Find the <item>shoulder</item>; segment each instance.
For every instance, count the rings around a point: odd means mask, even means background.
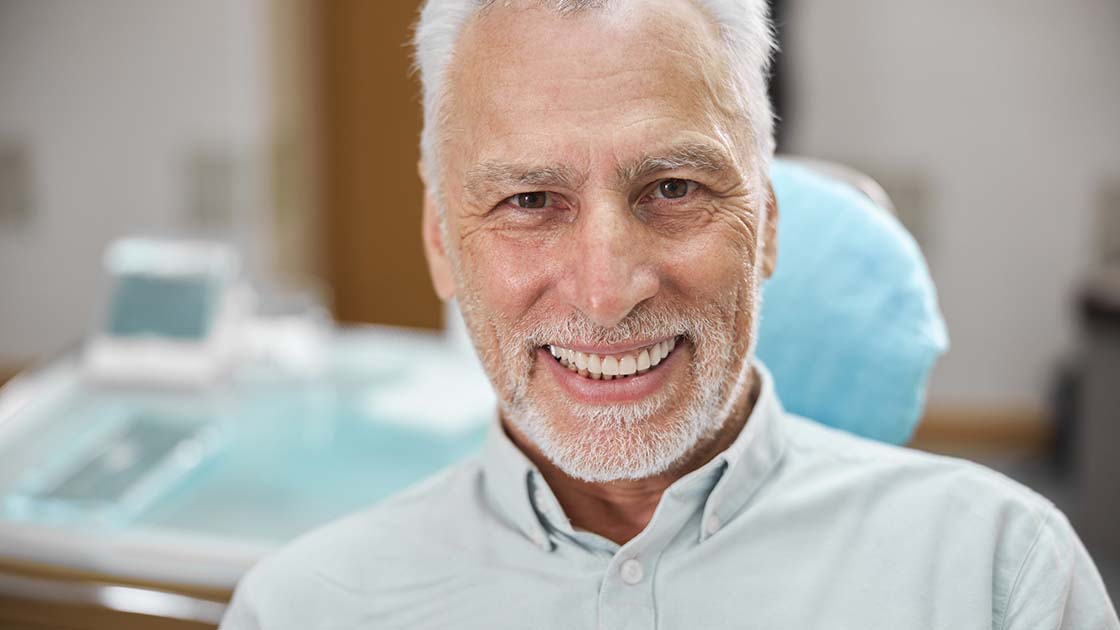
[[[343,611],[363,610],[386,602],[372,602],[369,597],[393,585],[417,578],[422,567],[448,566],[447,543],[461,536],[470,536],[469,531],[485,510],[480,497],[481,472],[476,458],[472,458],[372,507],[330,523],[305,534],[262,559],[240,580],[224,628],[304,628],[317,626],[326,619],[337,620]],[[252,620],[242,624],[236,620]]]
[[[1010,526],[1014,523],[1036,534],[1055,509],[1050,501],[1023,485],[992,469],[963,459],[933,454],[870,440],[790,414],[787,418],[790,430],[787,457],[791,475],[802,478],[831,476],[839,485],[873,494],[880,500],[892,500],[912,505],[921,511],[951,509],[960,517],[984,517]]]
[[[1070,629],[1077,628],[1120,629],[1120,624],[1103,581],[1087,551],[1067,519],[1062,513],[1054,509],[1047,516],[1015,572],[1013,580],[1001,595],[1002,611],[997,616],[1001,629],[1042,627]]]
[[[835,522],[847,516],[855,529],[847,534],[855,546],[864,536],[869,548],[888,550],[893,562],[919,576],[936,566],[953,567],[958,584],[968,583],[971,592],[989,591],[994,619],[1002,618],[1031,558],[1062,556],[1078,543],[1063,514],[1045,497],[998,472],[969,461],[872,441],[795,416],[788,416],[789,437],[780,475],[779,491],[796,505],[826,505]]]

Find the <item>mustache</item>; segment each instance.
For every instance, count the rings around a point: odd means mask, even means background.
[[[580,343],[610,345],[624,343],[639,338],[660,338],[674,336],[683,336],[695,342],[704,331],[712,327],[711,314],[706,314],[639,305],[615,326],[606,327],[596,324],[577,311],[558,321],[535,323],[524,335],[524,349],[531,351],[548,344],[575,344]]]

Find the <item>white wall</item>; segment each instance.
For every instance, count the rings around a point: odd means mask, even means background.
[[[1010,0],[930,2],[926,0],[793,0],[788,17],[786,51],[791,84],[785,150],[845,161],[893,183],[920,206],[924,242],[952,337],[952,349],[934,373],[931,404],[1003,407],[1043,406],[1055,363],[1078,344],[1076,311],[1071,304],[1079,282],[1092,264],[1103,188],[1120,182],[1120,3],[1107,0]]]
[[[31,214],[26,222],[0,222],[0,363],[33,358],[65,346],[86,332],[97,300],[100,255],[107,241],[130,233],[183,234],[196,230],[190,214],[191,156],[228,157],[235,179],[233,224],[223,230],[250,249],[251,266],[267,266],[268,225],[263,210],[268,97],[265,64],[265,3],[261,0],[99,0],[95,2],[45,2],[38,0],[0,0],[0,145],[28,151],[33,179]]]

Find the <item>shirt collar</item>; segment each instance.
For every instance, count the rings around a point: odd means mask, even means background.
[[[499,418],[492,425],[481,452],[481,462],[484,478],[484,490],[499,514],[511,520],[514,526],[537,545],[550,551],[551,547],[543,522],[533,505],[534,477],[540,477],[536,467],[520,449],[515,446],[503,429]]]
[[[785,412],[774,388],[773,379],[767,368],[756,359],[753,364],[759,380],[759,394],[747,422],[731,446],[702,468],[715,465],[723,468],[722,474],[705,501],[701,528],[700,539],[704,541],[741,512],[755,492],[765,484],[786,450],[788,440]]]
[[[689,497],[703,506],[700,540],[705,540],[740,513],[751,497],[765,482],[783,454],[787,443],[783,418],[785,413],[774,389],[772,376],[762,363],[756,360],[752,364],[759,381],[759,394],[745,426],[730,446],[703,466],[679,479],[666,491],[680,497]],[[548,523],[560,529],[571,529],[565,518],[558,514],[559,506],[536,467],[507,436],[499,421],[494,421],[481,453],[485,491],[500,515],[506,518],[530,540],[543,549],[551,550],[553,545],[548,536]]]

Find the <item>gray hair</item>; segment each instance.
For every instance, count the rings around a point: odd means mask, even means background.
[[[756,173],[767,174],[774,151],[774,118],[767,92],[767,83],[771,59],[776,47],[766,0],[691,0],[704,11],[718,28],[731,70],[730,82],[747,125],[751,146],[751,165]],[[473,16],[495,4],[496,0],[427,0],[422,8],[413,39],[415,53],[414,66],[420,77],[422,89],[423,123],[420,146],[428,186],[439,196],[438,131],[445,119],[444,102],[446,70],[454,54],[454,46],[463,27]],[[613,0],[536,0],[561,14],[567,14],[604,7]]]

